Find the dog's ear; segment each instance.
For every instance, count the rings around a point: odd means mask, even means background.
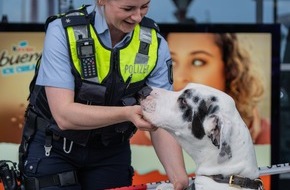
[[[208,120],[204,121],[207,122],[211,122],[209,123],[205,123],[204,122],[205,126],[210,127],[206,130],[207,134],[214,146],[216,146],[219,150],[220,151],[218,157],[218,163],[222,163],[231,158],[232,157],[232,153],[230,144],[230,140],[231,128],[232,128],[230,120],[222,116],[215,115],[211,115]]]

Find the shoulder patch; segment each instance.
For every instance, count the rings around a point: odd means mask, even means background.
[[[49,23],[56,19],[60,18],[62,22],[64,28],[71,26],[86,25],[90,24],[94,24],[95,11],[88,13],[86,8],[91,5],[84,5],[78,9],[68,11],[68,12],[61,14],[51,16],[47,18],[45,25],[45,31],[47,28]]]
[[[63,26],[64,26],[64,28],[71,26],[87,25],[90,24],[90,20],[84,15],[75,15],[73,16],[66,16],[61,18]]]
[[[143,26],[150,28],[152,28],[156,30],[158,32],[160,31],[159,27],[155,21],[147,17],[144,17],[141,22],[140,25]]]

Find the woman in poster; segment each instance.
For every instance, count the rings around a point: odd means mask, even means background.
[[[241,48],[236,35],[232,33],[206,33],[170,33],[167,38],[171,53],[173,62],[174,84],[173,83],[174,90],[181,90],[188,82],[201,83],[216,88],[229,94],[235,101],[238,109],[242,117],[249,128],[252,136],[253,142],[256,144],[270,144],[270,125],[268,119],[261,117],[258,108],[259,104],[263,97],[264,93],[264,86],[252,60],[247,51]]]

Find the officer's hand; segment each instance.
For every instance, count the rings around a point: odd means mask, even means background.
[[[174,183],[174,190],[186,190],[188,186],[186,183],[186,185],[178,182],[176,183]]]
[[[129,111],[129,121],[130,121],[139,129],[143,131],[156,131],[157,129],[157,127],[156,127],[147,121],[143,118],[142,109],[140,105],[136,105],[132,106],[129,106],[127,107]]]

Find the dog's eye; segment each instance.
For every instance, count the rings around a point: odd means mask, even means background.
[[[216,102],[217,101],[217,97],[213,96],[212,95],[211,100],[212,102]]]
[[[193,102],[195,103],[199,103],[198,102],[200,98],[198,96],[194,96],[193,98]]]

